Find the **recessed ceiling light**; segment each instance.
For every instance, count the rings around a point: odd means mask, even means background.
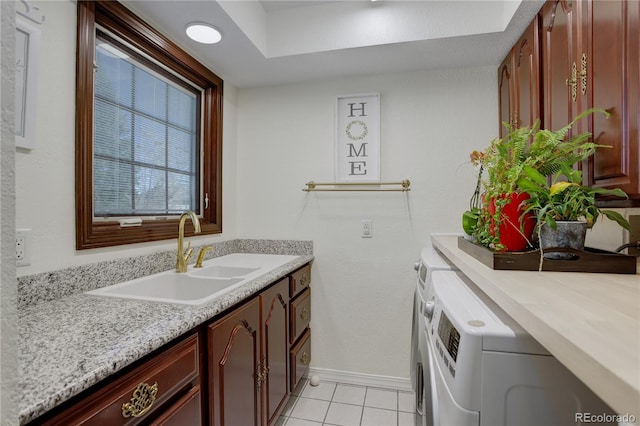
[[[221,40],[222,36],[219,30],[212,26],[205,23],[195,22],[187,25],[185,29],[186,33],[189,37],[195,41],[206,44],[215,44]]]

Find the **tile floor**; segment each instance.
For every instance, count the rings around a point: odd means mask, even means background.
[[[278,421],[276,426],[303,426],[326,425],[349,426],[414,426],[414,394],[410,392],[322,381],[318,386],[311,386],[307,380],[302,380],[294,392]]]

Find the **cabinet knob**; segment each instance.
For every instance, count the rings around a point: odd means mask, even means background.
[[[305,320],[305,321],[309,319],[309,313],[306,307],[304,308],[302,308],[300,315],[300,319]]]
[[[308,286],[310,282],[310,278],[309,274],[303,274],[300,279],[300,285],[304,287]]]
[[[155,401],[158,390],[158,385],[157,382],[150,386],[146,383],[140,383],[135,389],[129,402],[122,404],[122,415],[124,418],[133,417],[141,417],[149,411]]]

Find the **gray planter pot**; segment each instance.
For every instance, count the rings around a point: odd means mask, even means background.
[[[546,224],[541,226],[539,238],[541,247],[543,252],[548,248],[556,248],[560,247],[567,248],[571,248],[582,251],[584,248],[587,226],[586,222],[578,221],[556,221],[557,229],[553,229]],[[569,253],[544,253],[544,257],[550,259],[571,259],[577,257]]]

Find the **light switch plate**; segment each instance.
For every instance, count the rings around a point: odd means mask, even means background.
[[[364,238],[372,238],[372,220],[362,220],[361,227],[361,237]]]

